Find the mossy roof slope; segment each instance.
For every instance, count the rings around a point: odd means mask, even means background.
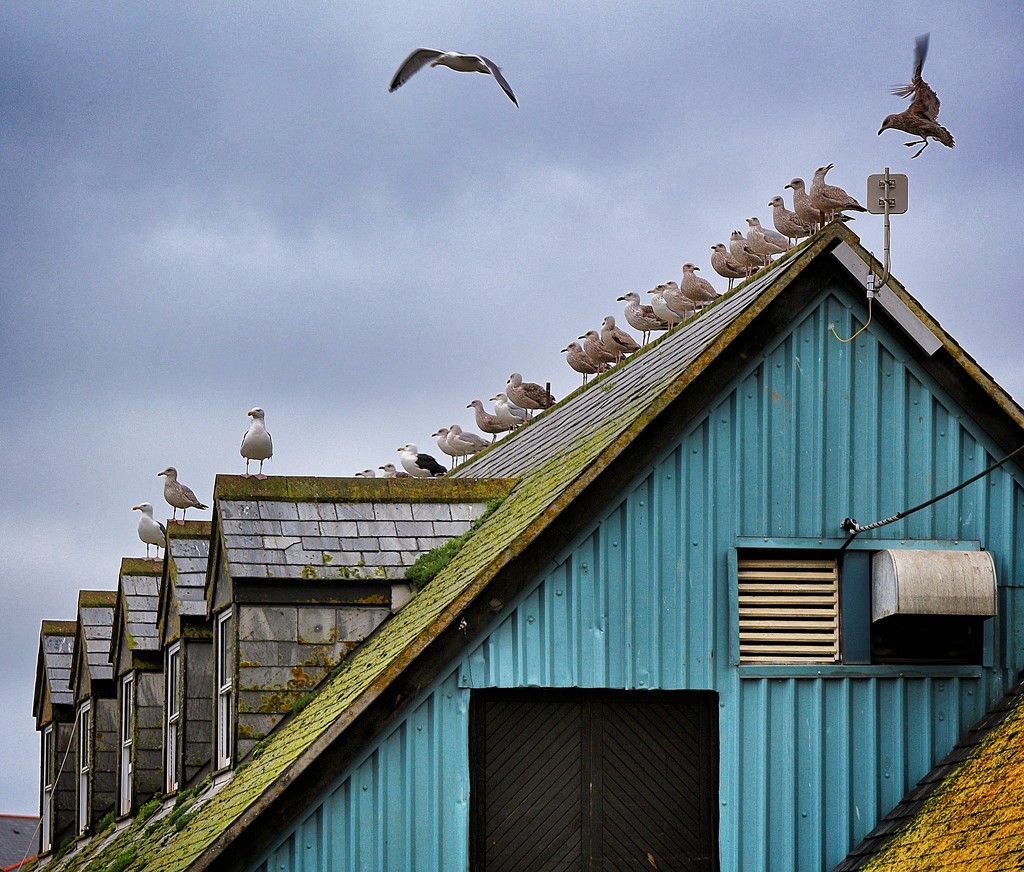
[[[943,761],[875,829],[837,870],[869,870],[873,872],[950,872],[964,870],[987,872],[1024,868],[1024,683],[1018,683],[990,713],[976,725]]]
[[[682,325],[584,389],[571,395],[511,438],[506,439],[458,471],[465,476],[520,477],[519,484],[429,585],[353,654],[304,709],[275,732],[261,753],[241,769],[180,832],[157,832],[129,868],[166,872],[214,867],[223,850],[291,784],[317,765],[317,759],[429,645],[467,609],[504,567],[517,558],[702,371],[815,259],[839,241],[847,241],[862,253],[856,237],[845,227],[833,224],[759,276],[724,296],[699,316]],[[59,870],[86,868],[83,862],[69,860],[52,868]]]

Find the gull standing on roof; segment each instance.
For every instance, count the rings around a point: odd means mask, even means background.
[[[517,100],[511,88],[497,65],[484,56],[454,52],[448,52],[427,48],[418,48],[407,57],[395,74],[389,86],[389,92],[393,92],[402,85],[414,74],[427,65],[431,67],[444,66],[459,72],[475,72],[491,75],[514,104],[518,106]]]
[[[765,265],[770,264],[772,254],[780,254],[789,250],[790,244],[787,238],[776,232],[762,227],[757,217],[746,218],[748,225],[747,242],[751,249],[763,257]]]
[[[756,253],[740,230],[734,230],[730,237],[729,249],[734,260],[743,266],[747,277],[764,265],[760,255]]]
[[[794,211],[800,219],[811,228],[812,233],[819,229],[820,217],[819,210],[812,205],[803,180],[795,176],[785,187],[793,190],[793,197]]]
[[[902,112],[888,115],[884,120],[878,132],[879,136],[885,129],[896,129],[921,138],[904,144],[909,148],[919,144],[921,148],[913,155],[912,159],[920,155],[928,145],[929,136],[951,149],[955,146],[953,137],[948,130],[937,122],[940,105],[940,101],[934,91],[923,79],[921,75],[928,48],[929,33],[917,38],[915,45],[915,67],[911,84],[893,88],[892,93],[901,97],[913,97],[909,107]]]
[[[354,477],[367,478],[375,478],[377,473],[372,469],[368,468],[356,473]]]
[[[593,361],[578,342],[571,342],[560,351],[567,353],[566,360],[570,367],[583,376],[583,385],[587,384],[588,376],[606,371],[610,366],[606,363],[597,364]]]
[[[535,383],[524,382],[520,373],[513,372],[507,381],[506,390],[507,397],[519,407],[527,410],[528,416],[532,417],[532,411],[546,409],[553,405],[555,400],[548,390]]]
[[[624,318],[633,328],[641,331],[643,344],[647,343],[650,332],[657,330],[667,330],[669,326],[668,321],[658,317],[652,306],[643,304],[639,295],[635,292],[629,292],[618,297],[617,301],[625,301]]]
[[[510,425],[510,428],[514,429],[526,423],[528,419],[527,411],[512,403],[504,392],[500,392],[490,399],[495,405],[495,415],[502,421]]]
[[[811,235],[812,229],[808,223],[801,219],[797,213],[786,208],[784,200],[782,196],[777,195],[767,204],[773,207],[773,224],[777,232],[786,237],[787,241],[793,243],[797,240]]]
[[[822,224],[838,218],[841,212],[851,210],[863,212],[868,211],[843,189],[825,182],[825,174],[835,166],[831,163],[816,169],[809,193],[810,204],[818,210],[821,215]]]
[[[510,425],[504,422],[495,415],[485,411],[482,401],[475,399],[467,405],[467,408],[473,408],[477,427],[484,432],[492,435],[492,444],[496,439],[497,434],[505,432],[511,429]]]
[[[443,476],[446,471],[430,454],[419,453],[416,444],[409,443],[396,449],[401,455],[400,460],[407,473],[415,477],[430,477]]]
[[[449,428],[441,428],[431,435],[435,438],[436,443],[439,449],[445,454],[452,458],[450,465],[454,469],[455,461],[460,455],[450,444],[448,440],[449,432]]]
[[[659,285],[655,288],[646,292],[651,295],[651,307],[657,316],[667,322],[670,329],[690,316],[695,310],[689,302],[682,295],[675,281]],[[685,312],[677,311],[669,305],[665,295],[667,291],[671,291],[690,306],[690,310]]]
[[[409,478],[413,477],[409,473],[402,471],[398,471],[392,462],[378,467],[383,473],[383,478],[387,479],[402,478]]]
[[[489,443],[476,433],[462,431],[461,425],[453,424],[448,431],[447,439],[449,447],[456,452],[457,457],[465,457],[479,452],[488,447]]]
[[[680,284],[680,289],[684,296],[698,308],[702,308],[717,299],[719,295],[710,282],[695,274],[700,268],[689,262],[682,265],[682,278]]]
[[[158,559],[160,555],[160,547],[166,547],[167,534],[165,526],[153,518],[153,506],[147,502],[143,502],[132,507],[133,511],[137,510],[141,512],[140,520],[138,526],[138,534],[141,541],[147,545],[147,557],[148,559],[150,545],[156,546]]]
[[[256,407],[246,412],[252,419],[251,425],[243,437],[240,448],[240,453],[246,460],[246,468],[243,477],[249,478],[249,461],[259,461],[260,465],[256,478],[262,480],[268,478],[262,472],[264,461],[271,458],[273,453],[272,439],[265,426],[265,413],[262,408]]]
[[[617,362],[621,362],[624,355],[634,353],[641,347],[630,334],[616,326],[614,316],[608,314],[604,319],[599,334],[602,342],[606,347],[615,352]]]
[[[616,351],[605,345],[597,330],[590,330],[578,337],[583,340],[582,346],[589,359],[597,366],[607,369],[617,361],[618,355]]]
[[[732,291],[734,279],[739,278],[745,278],[747,274],[747,269],[733,258],[724,243],[717,243],[712,246],[711,264],[714,270],[721,276],[728,279],[728,290]]]
[[[172,521],[176,520],[176,511],[179,507],[183,512],[182,519],[177,523],[184,524],[187,508],[193,508],[204,510],[209,507],[200,503],[191,489],[177,481],[177,473],[176,468],[170,466],[156,475],[165,476],[164,491],[164,498],[167,503],[172,506]]]

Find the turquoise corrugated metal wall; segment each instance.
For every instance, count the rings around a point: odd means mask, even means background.
[[[806,545],[835,544],[839,520],[849,515],[868,522],[922,501],[988,466],[994,451],[965,413],[944,397],[890,336],[875,325],[849,346],[830,339],[829,322],[844,336],[856,329],[847,303],[824,293],[819,305],[710,407],[669,452],[625,490],[623,498],[557,560],[475,650],[414,707],[410,714],[326,795],[259,866],[258,870],[465,870],[468,865],[468,702],[473,687],[563,686],[716,690],[720,697],[720,841],[722,870],[819,871],[835,864],[998,697],[1024,662],[1019,586],[1024,585],[1024,489],[1003,470],[943,502],[878,532],[894,548],[916,539],[979,542],[994,555],[1001,589],[991,669],[906,670],[895,667],[736,667],[734,554],[737,544]]]

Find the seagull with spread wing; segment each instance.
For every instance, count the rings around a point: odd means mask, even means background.
[[[484,56],[454,52],[449,52],[426,48],[418,48],[407,57],[394,76],[389,87],[389,93],[394,91],[425,66],[435,67],[444,66],[459,72],[475,72],[491,75],[514,104],[518,107],[518,102],[511,88],[497,65]]]
[[[928,145],[929,136],[951,149],[955,145],[953,137],[948,130],[936,121],[940,106],[940,101],[934,91],[923,79],[921,75],[928,48],[929,35],[925,34],[916,40],[915,49],[915,68],[913,78],[910,84],[893,88],[891,93],[903,97],[913,97],[909,106],[904,112],[887,115],[878,132],[879,136],[885,129],[897,129],[921,138],[904,144],[909,147],[920,144],[921,148],[913,155],[912,159],[920,155]]]

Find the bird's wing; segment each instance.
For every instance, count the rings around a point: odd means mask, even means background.
[[[427,48],[418,48],[407,57],[395,74],[389,86],[389,92],[393,92],[407,81],[414,74],[431,61],[445,53],[441,51]]]
[[[157,524],[161,532],[166,540],[167,534],[165,525],[157,520]]]
[[[934,91],[923,79],[917,78],[915,82],[914,97],[907,111],[912,114],[935,121],[939,112],[940,102]]]
[[[502,74],[498,66],[486,57],[479,56],[500,86],[512,102],[518,107],[518,102],[510,86]]]

